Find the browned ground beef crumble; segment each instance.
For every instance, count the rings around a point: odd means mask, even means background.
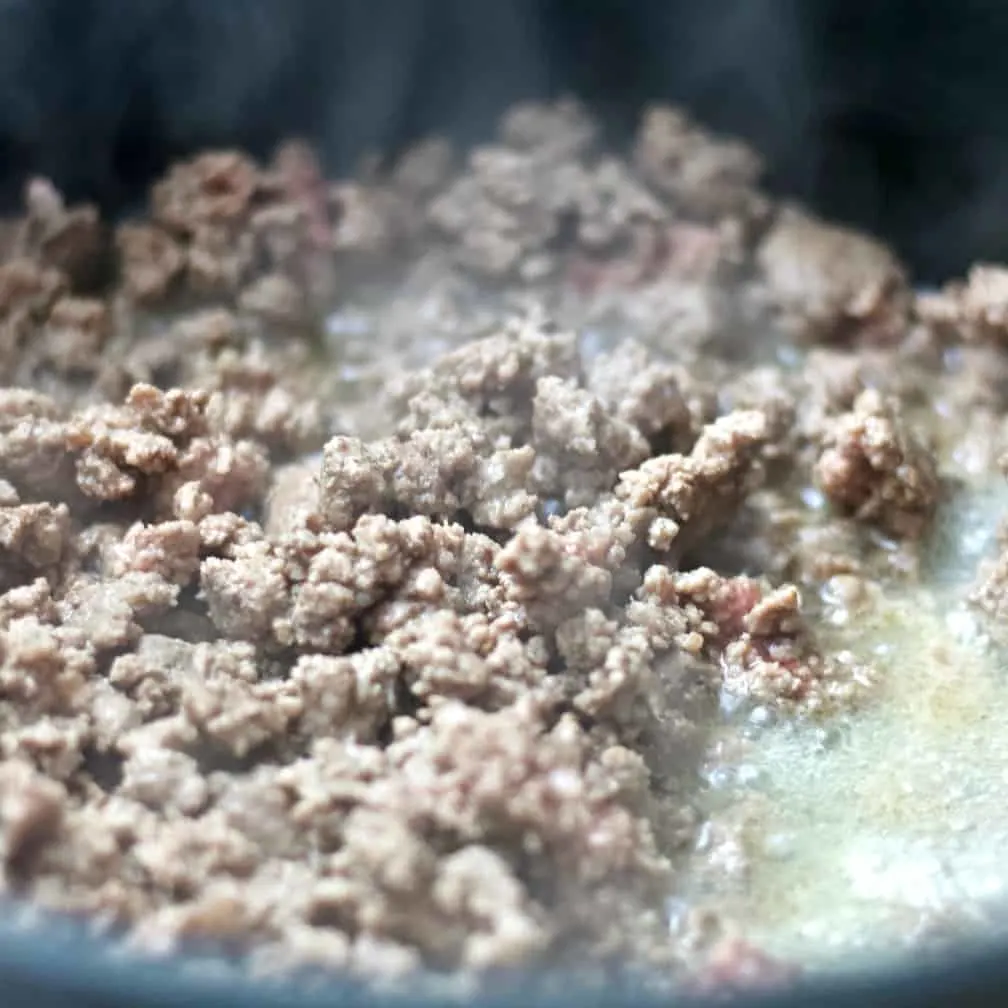
[[[572,101],[512,110],[494,143],[457,160],[442,143],[424,143],[387,176],[325,183],[306,147],[291,143],[265,168],[236,152],[211,152],[176,166],[151,192],[149,217],[109,228],[90,207],[68,207],[44,180],[27,186],[25,217],[4,230],[0,286],[0,855],[7,892],[124,931],[132,946],[163,953],[192,938],[245,950],[254,972],[318,966],[384,981],[424,967],[462,975],[551,962],[627,966],[700,985],[782,979],[788,972],[699,910],[683,932],[670,932],[665,903],[698,826],[695,772],[722,696],[801,719],[871,701],[873,671],[824,643],[813,616],[823,585],[868,605],[881,577],[914,578],[919,544],[950,485],[995,466],[1006,443],[1008,272],[985,265],[941,294],[915,295],[891,253],[873,241],[773,203],[758,190],[759,159],[737,143],[708,135],[675,109],[650,109],[629,160],[599,153],[585,112]],[[1008,552],[978,586],[978,603],[1001,621],[1008,613]],[[956,419],[936,433],[932,410],[951,406]],[[379,310],[353,298],[379,288]],[[325,330],[332,307],[346,332]]]

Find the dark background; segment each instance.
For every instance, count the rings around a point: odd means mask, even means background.
[[[305,134],[320,143],[331,171],[350,171],[363,150],[377,146],[387,150],[431,129],[444,129],[463,140],[485,137],[502,109],[515,99],[572,92],[587,100],[603,118],[614,145],[624,141],[643,103],[654,98],[681,101],[710,125],[747,137],[768,157],[772,188],[804,198],[823,213],[869,228],[893,241],[926,282],[960,272],[975,258],[1008,258],[1008,4],[992,0],[431,0],[0,0],[0,193],[10,206],[27,171],[49,174],[74,197],[98,198],[109,210],[127,206],[171,158],[207,145],[239,144],[264,154],[285,134]]]

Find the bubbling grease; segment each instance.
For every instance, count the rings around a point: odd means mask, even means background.
[[[692,857],[699,871],[686,873],[685,902],[715,901],[729,916],[744,923],[748,937],[770,951],[814,967],[833,968],[952,938],[986,937],[1008,925],[1008,866],[1002,854],[1008,845],[1008,668],[1003,650],[988,638],[966,599],[979,561],[992,552],[998,524],[1008,505],[1008,488],[999,480],[974,484],[946,502],[932,533],[918,584],[886,584],[884,601],[866,612],[850,615],[836,598],[824,598],[824,617],[834,625],[837,644],[872,662],[882,676],[878,695],[867,708],[820,723],[794,721],[763,725],[759,709],[745,726],[725,725],[705,767],[708,818]],[[734,870],[704,871],[734,855]]]

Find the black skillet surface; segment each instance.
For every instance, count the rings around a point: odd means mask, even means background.
[[[113,955],[100,943],[60,927],[40,940],[38,933],[5,934],[0,942],[0,1004],[7,1008],[443,1008],[460,1003],[419,996],[389,997],[334,984],[307,990],[252,982],[228,974],[212,975],[188,968],[184,962],[142,963]],[[737,995],[729,1003],[744,1008],[961,1008],[976,1005],[998,1006],[1008,1003],[1008,953],[1002,948],[969,951],[883,970],[807,979],[783,991]],[[474,1008],[666,1008],[671,1003],[627,988],[604,990],[579,990],[576,979],[564,986],[564,995],[537,996],[519,988],[495,990],[474,1003]],[[682,998],[673,1002],[679,1008],[712,1008],[725,999]]]

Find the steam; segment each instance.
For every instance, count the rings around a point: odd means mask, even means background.
[[[122,210],[171,160],[204,147],[241,146],[260,156],[294,133],[315,142],[330,173],[352,173],[366,153],[395,151],[419,136],[440,132],[466,145],[487,137],[504,109],[517,100],[575,94],[601,116],[612,144],[623,143],[645,104],[654,100],[681,103],[708,127],[743,137],[766,157],[772,190],[808,201],[820,213],[870,230],[893,242],[924,282],[935,282],[963,272],[972,260],[1008,258],[1008,122],[1002,114],[1007,90],[1002,56],[1008,36],[1008,10],[979,0],[897,0],[856,11],[842,0],[726,0],[704,5],[686,0],[500,0],[491,4],[452,0],[137,0],[128,4],[112,0],[1,0],[0,5],[0,195],[9,207],[18,200],[25,174],[46,174],[72,199],[99,199],[107,210]]]

